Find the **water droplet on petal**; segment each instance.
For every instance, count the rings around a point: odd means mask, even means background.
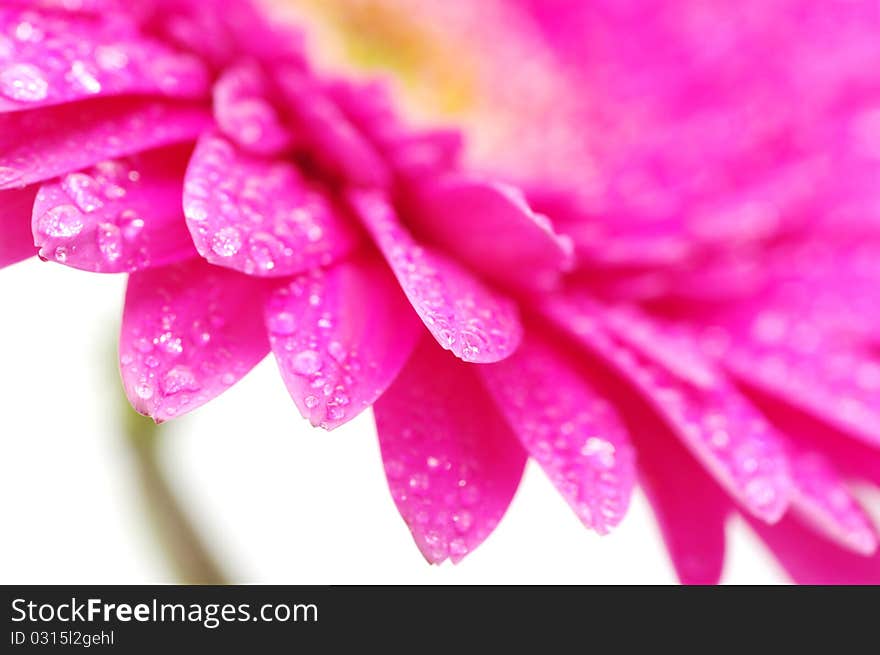
[[[48,95],[48,82],[42,72],[34,65],[22,63],[14,63],[0,67],[0,93],[13,100],[24,102],[38,102],[44,100]]]
[[[222,257],[231,257],[238,253],[242,245],[241,235],[238,229],[231,227],[226,227],[217,231],[212,240],[212,250],[218,255]]]

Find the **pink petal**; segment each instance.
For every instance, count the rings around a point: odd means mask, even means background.
[[[349,200],[391,266],[398,281],[418,314],[440,345],[465,361],[489,363],[504,359],[515,350],[522,336],[522,329],[515,304],[485,286],[457,263],[430,249],[419,245],[399,222],[392,207],[381,193],[354,192],[349,195]]]
[[[667,548],[682,584],[717,584],[721,577],[725,555],[725,521],[733,505],[725,494],[687,450],[671,435],[643,434],[637,445],[642,485],[656,516]]]
[[[28,217],[32,211],[36,190],[35,185],[24,189],[4,190],[0,191],[0,268],[5,267],[29,257],[34,256],[37,252],[31,234]]]
[[[506,185],[450,176],[421,184],[417,189],[407,215],[414,228],[448,251],[453,253],[473,269],[501,282],[533,289],[548,289],[554,287],[562,272],[572,266],[573,251],[571,241],[555,233],[546,216],[533,212],[517,188]]]
[[[634,452],[627,434],[614,409],[585,376],[586,372],[575,365],[576,355],[553,345],[538,335],[538,330],[532,329],[513,355],[499,363],[476,367],[511,428],[531,456],[536,459],[585,525],[603,535],[620,522],[626,511],[635,480]]]
[[[116,160],[105,161],[88,170],[69,174],[40,186],[33,209],[33,240],[40,249],[40,256],[88,271],[116,273],[161,266],[197,255],[186,227],[181,207],[182,182],[190,146],[174,146]]]
[[[374,405],[385,469],[393,499],[412,533],[418,547],[429,562],[439,563],[449,558],[456,563],[474,549],[490,534],[502,517],[519,483],[526,458],[525,453],[501,416],[495,411],[492,400],[477,377],[474,369],[443,352],[431,339],[423,338],[415,353],[390,388]]]
[[[302,414],[314,425],[332,429],[355,417],[379,397],[397,376],[424,331],[422,326],[384,262],[372,249],[326,269],[315,269],[287,283],[273,294],[266,307],[266,322],[272,347],[286,385]]]
[[[632,306],[624,305],[613,307],[606,307],[583,298],[578,300],[579,306],[602,321],[603,327],[670,374],[681,380],[703,389],[710,389],[720,383],[720,377],[710,361],[693,345],[695,341],[693,336],[689,331],[651,320]]]
[[[792,506],[804,522],[845,548],[863,555],[872,555],[878,548],[877,536],[868,518],[829,462],[817,452],[796,450],[792,446],[790,454],[792,480],[794,484]]]
[[[132,154],[148,149],[193,139],[208,125],[210,118],[202,108],[188,104],[124,98],[112,98],[86,101],[31,111],[0,114],[0,189],[19,187],[70,172],[83,169],[104,160]]]
[[[793,514],[789,513],[778,524],[771,526],[754,521],[749,521],[753,528],[770,549],[796,583],[812,585],[880,585],[880,554],[869,557],[855,554],[840,548],[838,544],[816,534]]]
[[[816,416],[822,420],[870,444],[880,446],[880,358],[852,346],[842,345],[816,331],[811,331],[807,318],[766,311],[756,316],[753,326],[753,336],[744,339],[734,333],[728,333],[733,339],[729,348],[722,356],[722,362],[732,374]],[[798,335],[808,340],[801,348],[798,344]]]
[[[327,265],[350,251],[355,242],[354,232],[323,189],[305,179],[293,164],[283,160],[262,159],[243,153],[223,137],[211,131],[200,138],[187,171],[183,202],[187,223],[198,252],[212,263],[259,276],[286,276],[317,266]]]
[[[570,238],[580,260],[586,265],[598,265],[603,268],[614,267],[637,267],[646,268],[670,266],[684,261],[692,254],[693,246],[687,235],[683,233],[679,221],[656,221],[641,224],[624,220],[610,221],[603,217],[612,209],[603,205],[596,206],[578,194],[567,190],[543,188],[530,188],[526,194],[529,203],[536,211],[549,217],[558,232]]]
[[[287,101],[296,131],[310,146],[309,152],[330,173],[338,176],[350,184],[366,187],[386,187],[389,181],[389,172],[382,158],[369,141],[361,134],[340,109],[326,94],[317,82],[300,70],[288,67],[277,79]]]
[[[415,180],[424,175],[436,175],[456,169],[463,144],[463,136],[459,130],[449,129],[414,130],[404,124],[397,115],[388,85],[384,80],[371,80],[364,83],[353,83],[348,80],[333,80],[327,87],[327,92],[352,122],[385,156],[395,173],[407,179]]]
[[[214,113],[219,129],[243,149],[256,154],[267,155],[275,155],[291,145],[292,137],[268,98],[270,91],[268,81],[262,71],[256,63],[249,62],[240,64],[226,69],[214,86]]]
[[[0,65],[0,112],[19,111],[41,106],[54,105],[95,96],[112,96],[126,94],[157,94],[187,98],[204,97],[208,91],[209,73],[203,64],[193,56],[173,51],[158,42],[134,33],[125,22],[117,21],[99,21],[67,13],[40,13],[3,7],[0,11],[0,51],[3,55]],[[16,34],[15,39],[3,34]]]
[[[196,408],[223,392],[244,375],[268,353],[269,347],[262,318],[265,285],[258,280],[210,265],[197,258],[184,263],[133,273],[129,279],[119,349],[122,376],[126,392],[135,409],[161,422]]]
[[[769,522],[777,521],[787,507],[790,488],[786,457],[780,441],[760,414],[730,385],[720,382],[711,390],[704,390],[682,383],[663,368],[654,364],[650,359],[604,330],[589,310],[582,311],[576,301],[560,299],[546,303],[544,311],[561,326],[601,358],[645,397],[673,431],[720,484],[752,513]]]

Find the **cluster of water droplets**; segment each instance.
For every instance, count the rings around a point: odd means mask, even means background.
[[[495,293],[453,261],[416,243],[408,232],[398,221],[392,207],[381,193],[362,192],[351,196],[352,201],[392,268],[402,288],[422,320],[443,348],[449,350],[466,362],[488,362],[497,361],[511,354],[520,342],[522,332],[515,303]]]
[[[771,519],[778,518],[788,501],[789,481],[787,463],[780,441],[761,414],[734,387],[719,379],[712,389],[702,389],[682,381],[662,366],[607,332],[589,315],[579,315],[574,308],[558,317],[564,319],[564,325],[633,384],[666,422],[672,430],[723,486],[755,513]]]
[[[229,334],[236,329],[229,315],[235,313],[230,305],[228,286],[221,280],[213,280],[202,271],[195,273],[179,268],[179,285],[170,287],[151,280],[137,281],[143,285],[155,285],[149,290],[138,287],[134,292],[140,296],[135,317],[125,316],[120,348],[120,362],[124,378],[138,409],[158,419],[167,419],[202,404],[239,379],[256,361],[244,361],[235,350],[242,347]],[[184,279],[195,274],[202,275],[197,284],[185,286]]]
[[[363,359],[357,347],[343,340],[345,332],[336,323],[340,318],[326,296],[325,273],[318,268],[307,274],[300,276],[276,291],[267,303],[266,322],[271,345],[282,370],[283,376],[302,412],[314,425],[326,428],[334,427],[362,410],[372,398],[360,396],[352,401],[352,387],[366,375],[378,367],[378,362]]]
[[[200,140],[187,174],[184,192],[184,212],[199,251],[210,261],[254,275],[267,276],[289,275],[314,266],[327,265],[351,247],[354,236],[327,196],[305,179],[291,162],[263,160],[240,153],[230,142],[216,135],[207,135]]]
[[[133,270],[145,267],[150,263],[147,249],[139,238],[145,226],[144,218],[127,203],[128,193],[137,188],[141,173],[128,162],[121,160],[112,160],[99,163],[90,170],[66,174],[58,181],[42,186],[35,204],[35,231],[40,247],[39,255],[43,258],[74,264],[78,258],[87,258],[89,269],[103,271]]]
[[[479,367],[480,372],[499,407],[531,456],[539,463],[585,525],[601,533],[618,524],[625,514],[635,478],[634,453],[625,429],[613,408],[566,359],[566,355],[532,339],[528,339],[512,357],[494,365]]]
[[[110,24],[101,24],[67,15],[3,8],[0,12],[0,21],[8,28],[0,34],[0,105],[5,100],[25,107],[29,105],[66,102],[99,94],[140,93],[157,92],[189,97],[202,97],[207,90],[209,79],[206,68],[198,59],[144,38],[133,38],[129,30]]]

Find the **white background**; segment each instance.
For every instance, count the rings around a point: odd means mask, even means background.
[[[361,583],[671,583],[676,581],[645,499],[638,493],[622,526],[604,538],[585,530],[537,468],[531,465],[505,520],[485,544],[460,565],[428,566],[417,551],[386,490],[371,416],[367,415],[330,434],[312,429],[298,416],[269,358],[242,382],[210,404],[170,424],[161,455],[172,482],[212,549],[235,582],[306,584]],[[0,550],[0,583],[133,583],[176,582],[143,516],[131,455],[114,422],[120,390],[114,367],[116,332],[122,305],[124,278],[83,273],[33,259],[0,272],[0,520],[4,529]],[[729,555],[723,581],[733,583],[785,582],[784,576],[744,525],[729,525]]]

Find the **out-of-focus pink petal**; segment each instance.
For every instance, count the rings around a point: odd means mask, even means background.
[[[0,8],[0,112],[26,110],[41,106],[54,105],[95,96],[109,96],[125,94],[157,94],[188,98],[205,97],[209,84],[209,73],[199,59],[170,49],[158,42],[134,33],[124,21],[104,21],[62,12],[40,13],[13,8]]]
[[[255,154],[268,155],[277,154],[292,144],[292,137],[275,109],[269,100],[270,91],[268,83],[259,65],[254,62],[246,62],[226,69],[214,86],[214,115],[220,130],[242,148]]]
[[[523,332],[515,304],[490,289],[458,264],[435,251],[419,245],[399,222],[393,208],[381,192],[356,191],[349,194],[349,200],[389,263],[402,288],[420,317],[440,345],[465,361],[487,363],[498,361],[510,355],[519,344]]]
[[[28,217],[32,211],[36,190],[35,185],[22,189],[4,190],[0,191],[0,268],[7,266],[37,254],[37,250],[33,242]]]
[[[880,555],[866,556],[856,554],[840,548],[838,544],[815,533],[792,513],[788,513],[777,525],[769,526],[750,519],[750,524],[760,537],[769,547],[780,563],[796,583],[811,585],[857,585],[880,584]]]
[[[355,233],[335,205],[321,188],[305,179],[291,162],[265,159],[243,153],[222,136],[210,131],[200,138],[186,174],[183,202],[186,221],[197,249],[211,263],[259,276],[287,276],[315,266],[327,265],[350,251],[356,240]]]
[[[669,434],[648,433],[640,435],[637,445],[642,485],[652,506],[673,564],[682,584],[717,584],[722,574],[725,552],[725,521],[733,505],[720,488],[675,437]],[[639,422],[628,412],[632,423],[651,425],[651,420]]]
[[[726,331],[727,344],[722,352],[721,361],[733,375],[809,412],[844,431],[873,445],[880,445],[880,358],[868,350],[840,342],[816,329],[806,316],[785,314],[768,309],[756,314],[749,332]]]
[[[843,547],[863,555],[872,555],[877,549],[878,543],[876,533],[870,521],[829,462],[817,452],[799,450],[792,446],[789,453],[790,466],[793,484],[792,508],[798,512],[802,520]]]
[[[266,323],[272,347],[286,385],[301,413],[314,425],[332,429],[353,418],[374,402],[392,382],[408,358],[424,330],[388,268],[376,252],[369,250],[326,269],[315,269],[294,279],[274,292],[266,306]]]
[[[561,273],[572,266],[573,249],[569,239],[555,233],[549,220],[531,209],[518,189],[501,183],[492,183],[454,176],[423,182],[417,186],[407,218],[417,231],[457,256],[474,269],[498,281],[532,289],[548,289],[555,286]]]
[[[384,187],[388,184],[390,176],[386,165],[371,143],[354,127],[345,115],[327,95],[318,83],[301,70],[290,67],[276,78],[289,105],[297,135],[310,145],[310,154],[331,174],[337,175],[350,184],[365,187]]]
[[[542,467],[585,525],[603,535],[620,522],[626,512],[635,478],[634,453],[627,434],[614,409],[585,377],[586,371],[577,369],[577,355],[554,346],[539,336],[537,330],[529,330],[521,345],[513,355],[499,363],[477,367],[478,371],[512,429],[528,452]]]
[[[430,563],[439,563],[449,558],[455,563],[475,549],[493,530],[506,510],[520,481],[526,455],[472,368],[444,352],[426,335],[397,379],[375,405],[375,413],[385,470],[392,496],[423,555]]]
[[[549,217],[557,231],[569,237],[583,265],[595,265],[603,267],[656,267],[673,265],[686,260],[692,253],[693,245],[682,231],[680,221],[656,221],[646,224],[629,224],[625,221],[607,221],[605,215],[610,209],[604,206],[591,206],[590,202],[577,194],[564,189],[532,188],[527,190],[526,195],[529,205],[539,212]]]
[[[589,310],[590,314],[602,321],[604,327],[653,362],[666,370],[670,374],[699,388],[710,389],[720,383],[720,376],[711,363],[694,345],[693,335],[689,332],[671,325],[664,325],[643,315],[634,307],[624,305],[613,307],[606,307],[582,297],[578,302],[582,311]]]
[[[605,330],[589,309],[582,311],[575,299],[560,298],[543,304],[545,313],[630,382],[652,405],[674,432],[722,486],[751,512],[770,523],[778,520],[789,504],[790,486],[786,457],[781,442],[764,419],[736,389],[720,381],[712,390],[704,390],[682,383],[667,371]]]
[[[181,206],[183,176],[191,146],[172,146],[121,159],[105,161],[88,170],[67,174],[60,179],[44,183],[40,188],[33,207],[33,240],[40,249],[41,257],[93,272],[118,273],[165,265],[197,255],[184,221]]]
[[[396,174],[408,180],[417,180],[423,175],[434,175],[448,172],[456,168],[463,142],[460,130],[448,129],[414,130],[398,119],[387,84],[382,80],[372,80],[365,83],[353,83],[347,80],[334,80],[327,87],[328,93],[352,122],[383,154]]]
[[[193,140],[210,123],[210,116],[200,107],[186,103],[125,98],[106,98],[79,102],[31,111],[0,114],[0,189],[20,187],[91,166],[102,161],[165,145]]]
[[[196,408],[223,392],[244,375],[270,351],[262,315],[265,298],[265,282],[208,264],[198,258],[186,262],[130,274],[119,347],[121,371],[126,393],[136,409],[160,422]]]

